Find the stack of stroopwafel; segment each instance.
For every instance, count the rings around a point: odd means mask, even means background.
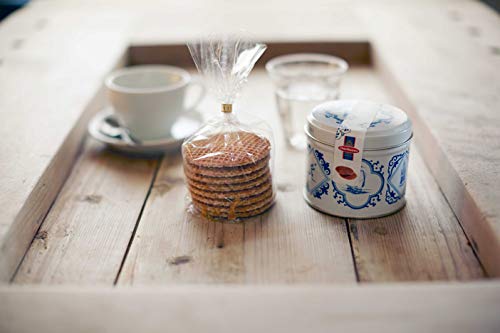
[[[250,132],[239,131],[224,133],[189,142],[183,146],[184,170],[193,204],[203,215],[210,218],[230,220],[255,216],[264,212],[272,205],[274,199],[271,176],[269,165],[271,148],[270,143],[267,139]]]

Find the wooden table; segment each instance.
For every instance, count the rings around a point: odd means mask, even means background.
[[[497,15],[480,3],[469,1],[426,1],[404,4],[388,1],[352,3],[340,1],[324,3],[276,2],[228,4],[196,2],[79,2],[50,0],[34,2],[0,24],[0,131],[3,141],[0,150],[0,281],[0,331],[88,331],[187,330],[226,331],[302,331],[313,328],[318,331],[375,329],[389,331],[498,331],[500,327],[500,210],[499,136],[500,117],[500,22]],[[185,187],[179,153],[148,159],[118,155],[85,136],[88,120],[107,104],[101,81],[111,69],[131,64],[158,62],[190,66],[183,43],[202,31],[221,31],[229,27],[244,27],[269,45],[268,55],[309,50],[340,54],[352,65],[342,84],[342,98],[365,98],[395,104],[407,111],[415,125],[415,141],[412,145],[406,208],[393,216],[370,220],[339,219],[312,210],[302,199],[305,154],[287,148],[274,104],[273,87],[261,66],[254,70],[242,95],[241,108],[269,120],[276,138],[277,202],[270,212],[239,224],[208,223],[185,214]],[[217,110],[213,100],[207,98],[200,107],[207,119]]]

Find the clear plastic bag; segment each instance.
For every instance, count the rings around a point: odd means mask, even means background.
[[[273,138],[270,128],[265,123],[254,121],[245,124],[241,123],[234,111],[233,106],[243,85],[256,62],[266,49],[266,45],[231,36],[219,37],[206,38],[187,44],[197,68],[208,87],[221,105],[221,114],[212,119],[184,142],[182,148],[185,175],[190,195],[189,211],[210,219],[233,222],[241,219],[258,215],[268,210],[273,205],[275,194],[272,177]]]

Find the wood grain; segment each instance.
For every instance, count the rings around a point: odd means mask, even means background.
[[[183,177],[181,157],[177,156],[164,159],[145,208],[128,256],[118,281],[119,284],[135,284],[215,282],[220,283],[243,282],[243,224],[224,224],[205,221],[201,219],[191,219],[186,213],[186,196],[187,192]]]
[[[377,5],[367,3],[357,9],[360,18],[367,22],[367,28],[382,31],[400,31],[403,38],[394,39],[394,34],[374,33],[372,39],[376,66],[382,71],[391,91],[401,105],[412,115],[417,131],[416,141],[421,150],[426,162],[467,234],[489,275],[500,277],[500,174],[497,170],[500,162],[500,138],[498,129],[500,122],[498,110],[500,103],[500,77],[496,68],[500,68],[500,58],[495,50],[500,39],[500,22],[497,15],[483,4],[473,1],[434,4],[422,7],[415,3],[383,8]]]
[[[296,162],[287,168],[280,168],[279,174],[287,174],[289,177],[280,177],[277,194],[276,203],[270,212],[255,222],[245,224],[245,247],[244,251],[246,278],[246,283],[351,283],[356,281],[345,221],[341,219],[325,215],[311,209],[304,201],[302,195],[303,188],[301,179],[304,178],[305,168],[298,166],[306,166],[303,154],[290,152],[288,157]]]
[[[119,280],[119,284],[228,283],[302,283],[325,282],[355,282],[355,277],[345,220],[326,216],[309,209],[302,197],[303,182],[305,171],[305,154],[286,148],[275,106],[272,86],[265,72],[257,69],[250,78],[241,103],[241,109],[252,115],[265,117],[274,129],[277,155],[275,155],[277,202],[268,213],[248,220],[241,224],[223,224],[206,222],[185,212],[185,198],[186,192],[180,158],[168,158],[163,162],[127,258]],[[200,108],[206,112],[217,106],[208,102]]]
[[[286,147],[274,104],[271,83],[263,71],[255,70],[242,100],[242,108],[256,115],[266,114],[276,135],[277,153],[276,157],[277,203],[268,214],[248,220],[243,224],[224,224],[205,222],[186,213],[186,192],[180,156],[166,156],[162,162],[117,282],[121,285],[195,283],[325,283],[354,282],[356,278],[345,221],[319,213],[307,206],[302,197],[302,192],[305,170],[305,155]],[[419,155],[419,151],[414,148],[410,165],[408,192],[409,206],[402,212],[387,218],[370,221],[350,222],[350,230],[358,277],[361,281],[448,280],[481,278],[483,272],[454,216]],[[54,252],[43,252],[44,242],[36,239],[14,282],[72,283],[77,273],[80,283],[99,280],[110,282],[118,272],[116,265],[118,252],[109,260],[105,245],[94,241],[95,262],[110,260],[111,268],[101,272],[84,272],[79,262],[63,267],[57,262],[77,256],[85,247],[76,245],[69,252],[64,245],[68,239],[54,241]],[[343,83],[343,98],[366,98],[383,102],[391,100],[376,72],[368,67],[352,68]],[[107,193],[109,200],[88,208],[88,212],[112,220],[115,214],[122,214],[121,208],[112,203],[123,201],[122,192]],[[104,178],[110,171],[89,167],[89,162],[80,162],[88,177],[97,181]],[[79,193],[80,171],[75,170],[63,193]],[[83,232],[70,235],[72,244],[87,244],[90,236]],[[145,176],[136,185],[145,194],[152,171],[148,169]],[[118,243],[130,237],[131,223],[120,234],[114,234]],[[67,218],[58,217],[51,222],[52,211],[46,228],[55,228]],[[116,163],[114,155],[102,154],[99,163]],[[207,99],[199,109],[209,111],[217,105]],[[64,213],[72,216],[73,206],[64,205]],[[87,152],[82,155],[82,161],[89,158]],[[135,207],[139,206],[140,198],[137,194]],[[81,223],[82,218],[76,218],[75,223]]]
[[[387,282],[421,280],[470,280],[484,277],[484,273],[465,235],[452,211],[422,159],[417,149],[414,146],[410,153],[410,159],[406,197],[407,205],[399,213],[383,218],[363,220],[349,220],[349,227],[358,275],[361,282]]]
[[[231,25],[251,28],[258,39],[287,41],[300,40],[370,40],[375,47],[377,57],[386,63],[386,72],[393,76],[391,91],[402,97],[402,106],[412,113],[425,139],[417,138],[427,162],[491,276],[498,276],[500,247],[498,225],[498,153],[498,114],[494,112],[498,107],[498,60],[495,43],[498,38],[498,18],[481,4],[470,1],[408,4],[395,6],[389,1],[379,3],[312,5],[302,8],[271,2],[258,6],[231,7],[224,13],[226,20],[216,20],[217,12],[211,21],[221,23],[210,31],[220,31]],[[10,279],[25,249],[65,179],[73,160],[89,112],[96,112],[95,107],[85,108],[99,89],[104,74],[119,61],[127,41],[131,40],[134,45],[182,42],[204,29],[201,18],[213,8],[199,1],[173,11],[169,5],[145,6],[131,2],[118,7],[103,4],[60,6],[55,2],[35,2],[25,10],[11,17],[0,26],[0,82],[1,132],[3,139],[0,164],[2,176],[0,202],[5,210],[0,221],[0,277],[3,281]],[[464,134],[470,126],[481,128],[486,140],[468,140]],[[307,29],[295,29],[307,14],[310,18]],[[351,96],[356,97],[360,93],[352,91]],[[270,26],[260,22],[274,22]],[[261,20],[253,19],[257,13]]]
[[[54,205],[34,239],[14,279],[14,283],[29,284],[35,283],[44,284],[105,284],[110,285],[114,282],[153,178],[158,161],[129,158],[105,151],[97,143],[89,143],[78,160],[68,180],[62,189]]]
[[[267,3],[268,10],[262,11],[262,6],[227,6],[228,13],[202,1],[190,1],[188,6],[180,6],[174,1],[152,1],[149,6],[132,1],[112,1],[104,3],[66,3],[54,1],[34,1],[0,23],[0,132],[3,142],[0,148],[0,205],[4,208],[0,219],[0,282],[9,281],[13,275],[44,217],[70,171],[89,117],[102,106],[88,104],[100,89],[103,78],[115,66],[120,63],[128,45],[166,42],[181,44],[200,33],[227,31],[227,26],[245,28],[259,39],[277,39],[280,43],[297,39],[311,41],[336,39],[337,43],[366,40],[360,39],[359,24],[348,18],[352,14],[346,6],[337,7],[335,20],[321,8],[311,7],[310,12],[318,18],[310,22],[306,30],[297,32],[296,23],[303,14],[288,10],[287,19],[281,21],[272,29],[259,23],[275,21],[277,10],[282,14],[287,5]]]
[[[414,144],[411,153],[409,169],[409,181],[407,191],[407,207],[397,214],[379,219],[349,221],[350,234],[359,282],[368,282],[447,280],[469,280],[485,277],[484,272],[454,214],[424,162],[419,150]],[[380,72],[369,68],[357,68],[344,79],[342,98],[365,98],[387,103],[395,103],[395,98],[387,88]]]
[[[0,223],[0,258],[0,283],[11,279],[28,248],[35,234],[50,208],[61,189],[73,166],[76,158],[81,148],[82,138],[87,130],[85,125],[90,119],[91,115],[105,103],[104,92],[100,87],[89,103],[62,145],[48,165],[40,178],[33,186],[32,190],[16,216],[12,219],[7,218],[10,213],[20,201],[20,196],[24,195],[20,187],[16,187],[20,191],[10,198],[9,204],[4,204],[6,215],[2,215],[4,221]],[[39,160],[34,166],[29,166],[30,172],[35,168],[42,167],[46,161]],[[0,193],[0,196],[12,193],[8,191]],[[13,180],[16,176],[9,174],[8,178]],[[43,160],[50,155],[41,154]],[[22,173],[21,167],[14,173]],[[27,182],[29,178],[24,178],[23,183]],[[6,149],[13,149],[13,146]]]
[[[175,287],[91,288],[0,288],[0,331],[7,333],[38,332],[42,333],[91,332],[122,333],[147,331],[152,333],[161,332],[235,332],[259,332],[271,330],[276,333],[311,332],[416,332],[462,333],[474,332],[497,333],[500,327],[498,312],[500,304],[500,284],[496,281],[487,283],[449,284],[406,284],[355,286],[227,286],[223,287],[191,286]]]
[[[372,47],[371,55],[379,64],[381,58],[391,79],[390,85],[394,95],[401,95],[397,103],[411,114],[421,135],[416,137],[426,161],[470,239],[489,274],[497,277],[500,273],[500,213],[498,206],[500,180],[496,171],[499,160],[500,137],[497,130],[500,119],[495,111],[500,104],[498,93],[500,80],[496,69],[499,65],[499,19],[493,11],[477,1],[429,1],[395,4],[390,1],[378,1],[374,3],[364,2],[352,4],[335,3],[335,14],[342,13],[342,20],[338,17],[314,20],[310,24],[317,24],[314,36],[309,36],[308,40],[330,40],[334,34],[342,40],[349,34],[353,40],[369,40]],[[157,45],[162,40],[161,31],[153,28],[146,33],[148,24],[144,23],[144,28],[135,34],[135,45],[141,45],[141,39]],[[256,26],[244,19],[242,25],[251,26],[258,36],[267,39],[262,25]],[[322,3],[310,9],[319,18],[330,12]],[[300,21],[300,10],[296,9],[292,13],[286,12],[288,19]],[[277,2],[259,10],[267,15],[279,6]],[[482,136],[463,135],[470,132],[470,128],[483,128]],[[291,29],[295,35],[294,39],[300,41],[305,30]],[[186,34],[191,35],[198,28],[190,27]],[[286,32],[280,38],[289,41],[291,37]],[[289,23],[280,21],[275,25],[281,27]],[[158,14],[151,19],[159,21],[162,15]],[[249,13],[253,13],[253,8],[245,8]],[[327,21],[336,25],[329,28]],[[331,36],[324,35],[329,29]],[[176,36],[170,43],[180,39]],[[356,30],[357,36],[352,35]]]
[[[0,283],[11,279],[36,232],[70,172],[81,144],[88,120],[105,103],[101,81],[105,73],[115,67],[123,65],[123,55],[125,48],[122,38],[117,35],[111,39],[109,32],[100,30],[100,24],[94,23],[90,31],[85,17],[52,10],[51,5],[36,4],[16,13],[0,24],[0,133],[3,142],[0,146],[0,204],[2,211],[0,218]],[[99,61],[91,57],[82,50],[101,49],[110,48],[99,55]],[[103,13],[93,16],[97,21],[109,15]]]

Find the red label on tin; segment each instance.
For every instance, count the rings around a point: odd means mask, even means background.
[[[338,149],[344,152],[351,153],[359,153],[359,149],[356,148],[351,146],[347,146],[343,145],[344,146],[339,146]]]
[[[348,180],[352,180],[356,178],[357,176],[355,172],[351,168],[343,166],[337,166],[335,169],[341,177]]]

